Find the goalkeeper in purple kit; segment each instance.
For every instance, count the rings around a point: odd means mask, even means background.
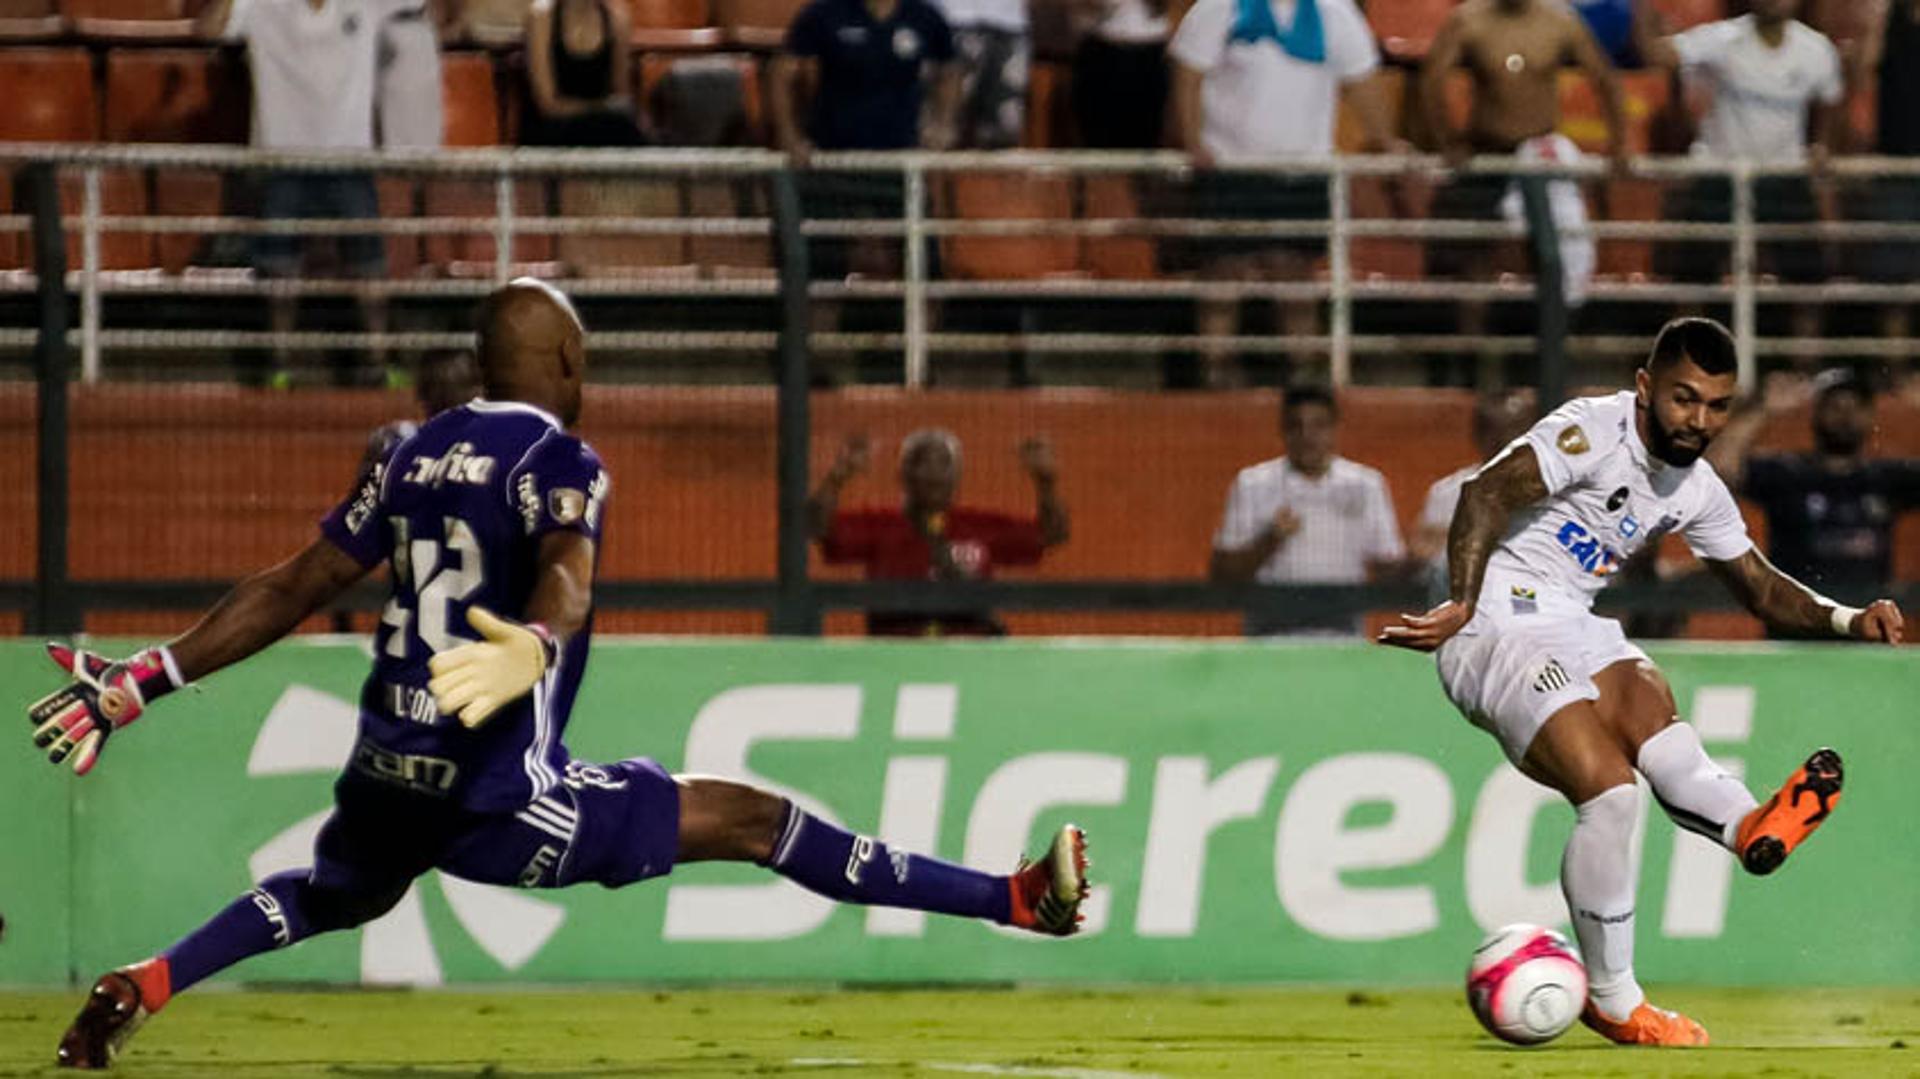
[[[568,431],[578,418],[586,359],[582,326],[568,298],[543,282],[522,278],[489,295],[480,314],[479,349],[485,396],[436,416],[369,469],[352,494],[322,521],[319,538],[290,560],[242,582],[179,639],[117,662],[55,644],[48,649],[73,680],[30,708],[36,745],[83,776],[97,765],[110,736],[172,690],[254,655],[385,561],[391,568],[391,594],[374,641],[374,665],[361,694],[357,738],[309,868],[274,874],[159,955],[100,976],[58,1049],[63,1067],[106,1068],[137,1027],[178,993],[248,957],[375,919],[397,904],[414,878],[434,868],[476,882],[546,889],[590,881],[613,887],[667,874],[677,864],[711,860],[756,862],[836,901],[905,907],[976,918],[1063,937],[1076,931],[1086,890],[1084,835],[1071,824],[1060,829],[1045,856],[1005,877],[900,852],[816,818],[781,796],[721,778],[672,776],[648,758],[593,765],[571,760],[561,740],[588,656],[597,550],[611,484],[594,450]]]

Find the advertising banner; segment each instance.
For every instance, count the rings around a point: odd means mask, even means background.
[[[601,641],[565,741],[585,761],[650,755],[676,771],[718,774],[771,786],[859,832],[1000,872],[1070,819],[1088,829],[1096,886],[1084,938],[1062,943],[917,913],[833,906],[754,866],[695,865],[624,890],[515,891],[429,874],[379,922],[249,962],[234,979],[415,983],[738,980],[1447,983],[1455,980],[1484,929],[1515,921],[1565,924],[1556,871],[1572,810],[1505,764],[1494,741],[1451,710],[1426,657],[1362,645]],[[81,979],[162,948],[268,873],[305,864],[351,741],[367,646],[355,639],[295,640],[165,701],[112,741],[100,766],[84,780],[35,756],[23,726],[1,757],[0,985],[52,985]],[[1834,820],[1774,878],[1748,879],[1722,850],[1676,829],[1651,805],[1641,834],[1637,970],[1647,981],[1920,985],[1920,851],[1912,830],[1920,817],[1920,667],[1911,651],[1809,645],[1654,649],[1679,703],[1714,755],[1764,796],[1816,745],[1839,747],[1849,764],[1846,797]],[[18,708],[59,681],[36,644],[0,645],[0,672]]]

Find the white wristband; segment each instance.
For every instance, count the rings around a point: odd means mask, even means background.
[[[1830,616],[1831,626],[1835,635],[1844,638],[1850,638],[1852,634],[1852,624],[1855,617],[1864,613],[1862,609],[1843,606],[1836,604],[1830,608]]]

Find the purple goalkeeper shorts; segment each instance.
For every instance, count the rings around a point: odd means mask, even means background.
[[[593,881],[612,888],[667,874],[674,864],[678,846],[679,788],[662,766],[648,758],[634,758],[606,765],[569,762],[563,783],[510,817],[499,817],[461,837],[438,863],[440,869],[467,880],[531,888],[561,887]]]
[[[482,815],[459,811],[349,771],[336,786],[336,809],[316,843],[313,883],[362,895],[398,894],[415,876],[434,868],[474,882],[545,889],[592,881],[613,888],[669,873],[678,849],[679,791],[673,779],[656,761],[636,758],[603,765],[569,762],[563,783],[511,815]]]

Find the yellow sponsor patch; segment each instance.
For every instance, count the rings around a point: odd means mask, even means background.
[[[1590,449],[1590,444],[1586,435],[1579,425],[1572,425],[1562,430],[1556,441],[1558,448],[1567,455],[1582,455]]]

